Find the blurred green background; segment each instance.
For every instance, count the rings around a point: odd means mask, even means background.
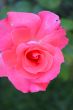
[[[7,78],[0,78],[0,110],[73,110],[73,0],[0,0],[0,19],[1,19],[5,17],[7,12],[10,11],[21,11],[25,12],[25,11],[29,12],[33,12],[35,13],[42,10],[49,10],[54,12],[60,16],[62,20],[62,25],[67,31],[67,35],[69,39],[69,43],[68,45],[63,51],[65,58],[65,62],[63,65],[62,63],[61,72],[57,78],[53,80],[49,86],[48,87],[46,92],[32,93],[28,94],[24,94],[16,90],[8,80]]]

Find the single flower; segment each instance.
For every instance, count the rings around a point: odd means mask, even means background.
[[[57,77],[60,71],[60,67],[63,62],[64,62],[64,58],[62,53],[61,50],[63,48],[67,45],[68,41],[65,30],[64,30],[60,24],[60,20],[58,16],[55,14],[51,12],[47,11],[42,11],[37,14],[20,12],[8,12],[7,16],[8,17],[0,21],[0,76],[3,77],[8,77],[8,78],[17,89],[25,93],[30,92],[32,92],[45,91],[50,81]]]

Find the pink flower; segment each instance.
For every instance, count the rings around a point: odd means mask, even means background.
[[[67,37],[66,39],[66,34],[65,30],[61,27],[59,17],[55,14],[51,12],[47,11],[42,11],[37,14],[20,12],[8,12],[7,16],[8,17],[0,21],[0,53],[1,51],[0,58],[0,76],[3,77],[8,77],[8,78],[17,89],[25,93],[30,92],[35,92],[42,91],[46,90],[47,87],[51,80],[52,80],[55,78],[56,78],[60,71],[60,67],[63,62],[64,62],[64,58],[62,54],[61,49],[65,47],[67,45],[68,41]]]

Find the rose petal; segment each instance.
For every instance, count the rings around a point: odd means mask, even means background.
[[[46,72],[48,68],[48,70],[50,69],[53,62],[53,59],[52,56],[48,52],[42,52],[43,55],[41,55],[41,60],[37,66],[37,64],[36,65],[33,65],[33,62],[29,62],[28,59],[24,58],[22,59],[22,64],[24,69],[31,74],[33,73],[33,74],[37,74],[38,72],[42,72],[42,71],[44,72],[44,71]],[[48,66],[47,65],[48,65]],[[45,70],[46,69],[46,70]]]
[[[9,79],[14,86],[14,87],[20,91],[24,92],[25,93],[32,92],[45,91],[47,87],[49,82],[51,81],[48,81],[48,83],[35,83],[31,81],[33,80],[28,80],[24,78],[23,74],[19,73],[18,71],[12,70],[11,74],[9,71],[10,74],[8,76]]]
[[[65,47],[68,43],[68,38],[66,37],[66,33],[64,29],[61,27],[59,27],[58,30],[53,31],[52,33],[48,34],[40,40],[42,41],[40,42],[46,42],[44,43],[52,44],[52,45],[60,48],[61,49]]]
[[[13,50],[8,50],[3,52],[2,55],[4,61],[6,65],[10,67],[11,69],[11,67],[15,67],[16,65],[16,61],[17,57],[16,56],[15,49],[11,49]]]
[[[34,37],[36,36],[34,35],[37,31],[38,27],[39,28],[41,21],[39,16],[35,14],[31,13],[17,12],[8,12],[8,18],[10,22],[10,24],[14,27],[19,27],[23,26],[29,28],[30,28],[33,38]],[[29,31],[28,32],[29,34]]]
[[[24,65],[23,66],[23,67],[25,70],[26,71],[30,73],[34,73],[35,74],[42,71],[45,71],[45,69],[48,63],[49,66],[48,68],[49,70],[51,66],[53,61],[51,54],[49,54],[49,52],[45,50],[44,46],[42,45],[37,44],[36,42],[35,46],[33,43],[26,45],[23,43],[18,46],[16,51],[18,60],[18,65]],[[29,61],[26,57],[27,53],[31,52],[29,51],[34,51],[32,50],[36,50],[40,51],[41,58],[42,58],[41,62],[38,63],[41,63],[37,66],[38,65],[34,66],[33,63],[32,61],[32,63],[30,62]],[[51,46],[50,45],[46,48],[49,48],[46,50],[50,49]],[[22,59],[22,64],[21,64],[21,60],[19,59]],[[52,51],[52,48],[51,49]]]
[[[47,83],[32,83],[30,87],[30,92],[34,92],[45,91],[50,81]]]
[[[10,72],[9,70],[9,74],[8,77],[11,82],[14,86],[14,87],[20,91],[24,92],[25,93],[29,92],[30,83],[29,80],[26,79],[22,76],[24,75],[15,70],[11,70]]]
[[[43,74],[43,75],[36,80],[34,81],[37,82],[48,82],[50,80],[54,80],[52,79],[56,78],[60,71],[61,62],[62,64],[64,62],[64,58],[61,51],[58,49],[57,49],[55,54],[53,63],[52,67],[48,72],[44,73]]]
[[[30,30],[26,27],[18,27],[20,28],[16,28],[13,30],[11,36],[12,34],[12,39],[14,44],[17,45],[21,43],[25,43],[27,41],[31,40],[32,36],[33,37],[30,32]]]
[[[2,58],[2,55],[0,53],[0,77],[4,77],[7,76],[6,73],[5,66],[4,62]]]
[[[26,71],[20,66],[16,68],[19,74],[20,73],[21,73],[25,79],[29,79],[34,80],[38,78],[42,75],[42,73],[32,74]]]
[[[49,33],[55,29],[57,29],[59,27],[60,23],[59,16],[58,16],[55,14],[49,11],[42,11],[38,13],[38,14],[41,19],[41,25],[39,30],[36,36],[39,40],[40,39],[45,35],[48,33]]]
[[[6,19],[4,19],[0,21],[0,51],[2,51],[11,47],[12,45],[11,37],[10,37],[9,33],[10,33],[12,28],[10,26],[8,22],[8,21],[7,17]]]

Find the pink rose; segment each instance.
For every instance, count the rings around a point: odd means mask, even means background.
[[[1,51],[0,58],[0,76],[3,77],[8,77],[8,78],[17,89],[25,93],[30,92],[35,92],[42,91],[46,90],[47,87],[51,80],[52,80],[55,78],[56,78],[60,71],[60,67],[63,62],[64,62],[64,58],[62,54],[61,49],[65,47],[67,45],[68,41],[68,40],[66,37],[66,33],[60,24],[60,20],[58,16],[55,14],[51,12],[47,11],[42,11],[37,14],[20,12],[8,12],[7,16],[8,17],[0,21],[0,53]]]

